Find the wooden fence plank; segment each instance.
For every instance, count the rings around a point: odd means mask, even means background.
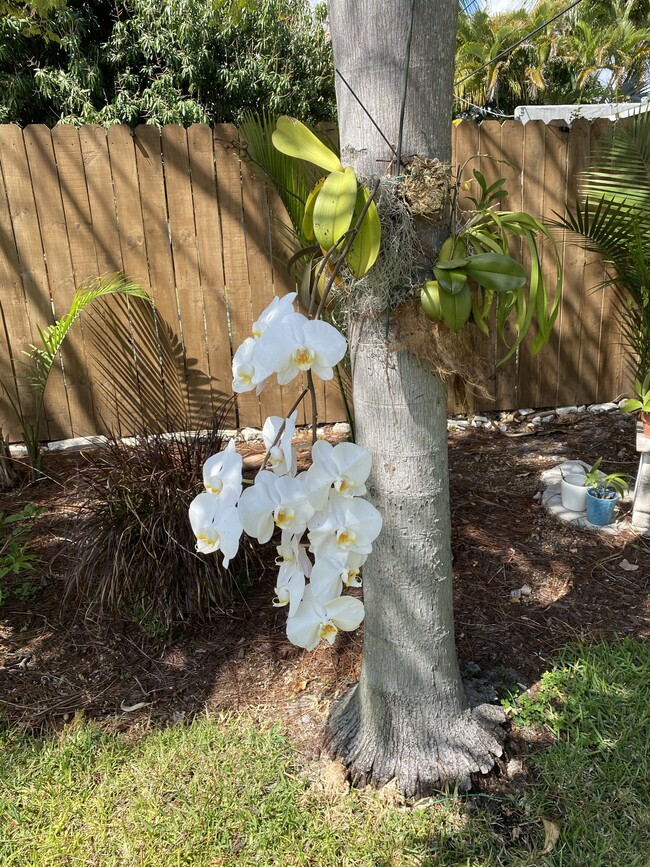
[[[522,168],[522,189],[523,209],[537,219],[543,219],[545,215],[545,125],[543,121],[530,121],[524,127],[524,164]],[[516,405],[520,408],[537,405],[540,376],[540,353],[533,357],[530,352],[538,328],[533,324],[521,345],[518,355],[517,366],[517,398]],[[530,255],[525,244],[522,253],[522,261],[527,270],[530,266]],[[544,256],[544,241],[538,241],[538,248],[543,261],[549,261],[548,251]]]
[[[231,142],[237,141],[237,129],[231,124],[219,124],[214,127],[215,152],[219,168],[217,174],[218,197],[222,231],[226,298],[229,314],[233,354],[252,331],[252,323],[264,307],[252,310],[247,257],[239,157]],[[241,427],[261,425],[260,401],[253,391],[237,396],[239,423]]]
[[[106,130],[97,125],[86,125],[79,128],[79,136],[83,163],[86,180],[98,271],[100,275],[117,272],[123,270],[112,177],[109,156]]]
[[[163,171],[161,133],[154,125],[141,125],[134,130],[137,168],[140,188],[142,192],[142,213],[149,271],[149,280],[153,301],[157,312],[170,331],[169,338],[180,346],[181,330],[169,229],[168,212]],[[189,407],[189,396],[187,392],[187,369],[184,361],[179,369],[172,367],[160,371],[163,379],[165,401],[164,408],[170,425],[181,410],[175,396],[180,376],[185,405]],[[145,351],[152,353],[153,348]]]
[[[186,129],[177,125],[166,125],[162,131],[162,141],[165,183],[168,208],[175,282],[186,362],[187,388],[190,401],[190,422],[192,426],[200,426],[211,416],[210,384],[207,338],[204,319],[204,303],[199,268],[194,209]]]
[[[142,211],[142,200],[145,194],[144,190],[140,190],[135,151],[134,137],[129,127],[122,125],[117,125],[109,128],[107,135],[107,143],[115,202],[118,234],[121,254],[122,268],[127,277],[145,288],[151,286],[149,277]]]
[[[65,125],[56,127],[51,131],[67,228],[76,289],[87,281],[100,276],[89,200],[78,128]],[[74,387],[88,412],[86,427],[78,435],[85,436],[108,431],[101,415],[101,388],[94,375],[96,371],[92,362],[92,346],[86,346],[86,324],[87,314],[82,314],[75,326],[75,339],[83,365],[74,371]]]
[[[566,201],[566,174],[568,143],[568,133],[565,126],[547,125],[545,129],[545,164],[544,187],[545,191],[544,206],[546,219],[553,219],[553,212],[563,213]],[[538,363],[537,407],[556,406],[558,382],[562,374],[559,364],[559,350],[563,325],[561,312],[548,344],[540,355]],[[544,273],[550,284],[552,279],[553,259],[550,249],[545,246],[543,257]],[[563,246],[559,250],[563,257]]]
[[[586,394],[595,395],[597,388],[597,372],[588,368],[588,360],[592,355],[590,347],[595,337],[597,347],[599,328],[594,329],[587,317],[588,297],[584,279],[585,265],[584,245],[574,243],[565,235],[564,274],[564,288],[562,304],[558,368],[563,374],[559,378],[556,396],[557,405],[574,405],[580,396],[582,402],[593,402],[593,398],[585,398]],[[573,123],[571,133],[568,137],[566,200],[568,207],[574,207],[578,196],[578,176],[581,169],[588,164],[590,151],[590,122],[585,119],[579,119]]]
[[[523,206],[523,164],[524,126],[517,121],[507,120],[501,126],[500,132],[501,136],[500,147],[502,162],[497,164],[497,174],[505,179],[505,187],[509,196],[501,201],[501,210],[521,211]],[[518,379],[517,374],[518,352],[507,361],[500,364],[496,372],[495,393],[496,406],[517,406],[519,399],[517,391]],[[506,324],[504,331],[508,347],[514,345],[517,335],[511,316]],[[513,238],[510,242],[509,249],[512,256],[521,261],[523,249],[522,242]],[[507,348],[497,337],[496,350],[498,364],[508,352]]]
[[[22,351],[31,343],[38,343],[37,326],[45,327],[53,321],[44,255],[33,190],[24,145],[22,131],[16,125],[2,125],[0,129],[0,157],[8,210],[10,216],[16,255],[14,261],[21,283],[17,306],[5,305],[4,312],[10,331],[11,348],[17,373],[21,407],[27,419],[33,419],[34,409],[34,397],[19,364]],[[7,233],[3,246],[11,261],[13,253],[11,239]],[[49,436],[48,417],[43,420],[41,436],[45,438]]]
[[[24,142],[31,175],[35,202],[46,260],[49,288],[55,315],[57,319],[69,310],[75,291],[74,276],[59,180],[50,131],[45,125],[31,125],[24,130]],[[59,360],[53,367],[46,391],[46,406],[50,423],[50,436],[54,439],[66,437],[88,428],[89,419],[88,408],[76,398],[75,383],[85,380],[85,361],[81,336],[74,327],[65,338]],[[65,382],[63,370],[68,374],[69,384]]]
[[[188,129],[188,140],[198,255],[200,282],[202,287],[207,337],[207,351],[211,381],[212,411],[218,411],[223,401],[231,396],[231,351],[228,327],[228,317],[224,290],[223,253],[216,181],[212,131],[209,126],[196,124]],[[225,422],[230,426],[236,425],[234,404]]]
[[[3,290],[0,299],[0,308],[2,312],[2,330],[0,334],[0,377],[16,407],[26,415],[33,411],[32,392],[28,389],[20,389],[17,384],[20,380],[19,358],[22,350],[32,339],[30,323],[13,225],[12,217],[5,184],[4,175],[9,166],[5,168],[1,157],[4,146],[3,130],[0,126],[0,284]],[[2,410],[0,425],[4,436],[13,441],[21,440],[21,432],[18,420],[8,404],[8,399],[2,390],[0,394],[0,406]]]
[[[614,289],[608,287],[593,293],[593,302],[600,301],[601,317],[600,340],[598,358],[598,402],[609,401],[619,396],[624,392],[632,393],[632,386],[635,370],[630,351],[623,336],[622,324],[625,314],[621,309],[621,304]],[[607,121],[600,120],[593,123],[591,133],[592,150],[597,150],[612,131],[611,124]],[[596,283],[608,276],[604,269],[601,276],[596,272]]]
[[[240,165],[247,265],[252,308],[254,319],[273,299],[273,277],[271,259],[269,209],[266,200],[266,193],[264,183],[254,176],[249,163],[243,160]],[[260,406],[262,423],[268,416],[279,416],[284,417],[298,393],[298,382],[283,388],[278,385],[276,376],[271,376],[260,396]],[[323,390],[321,386],[321,407],[324,403]],[[298,377],[299,382],[304,377]]]

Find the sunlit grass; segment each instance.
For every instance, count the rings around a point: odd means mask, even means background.
[[[647,867],[650,805],[650,649],[636,642],[568,650],[553,670],[544,676],[537,696],[517,701],[514,715],[521,725],[548,724],[558,737],[556,745],[534,757],[534,785],[522,796],[456,798],[442,795],[421,808],[406,807],[387,793],[347,791],[344,786],[327,787],[314,782],[317,766],[302,764],[280,727],[262,727],[244,716],[207,717],[138,736],[104,732],[80,719],[56,736],[38,738],[14,731],[0,732],[0,864],[9,867],[139,867],[285,865],[384,867],[419,865],[423,867],[540,867],[602,867],[617,865]],[[547,854],[541,854],[545,841],[543,818],[560,827],[559,838]]]

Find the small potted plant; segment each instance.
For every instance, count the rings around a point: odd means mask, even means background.
[[[650,437],[650,372],[648,372],[643,381],[635,380],[635,391],[638,397],[636,398],[627,399],[621,409],[625,413],[640,411],[644,437]]]
[[[620,498],[629,488],[626,478],[622,473],[612,473],[608,475],[603,475],[599,468],[603,458],[599,458],[594,464],[592,468],[586,475],[584,484],[587,489],[586,504],[587,518],[590,523],[600,527],[611,523],[617,502]]]

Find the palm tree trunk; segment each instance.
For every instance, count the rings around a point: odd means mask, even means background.
[[[385,334],[385,322],[367,317],[352,324],[350,336],[357,441],[370,450],[374,460],[368,496],[381,512],[385,524],[364,569],[365,626],[363,664],[359,683],[333,706],[328,725],[327,746],[346,763],[355,782],[382,784],[394,778],[406,796],[418,796],[447,781],[468,787],[471,773],[488,771],[501,751],[498,723],[503,714],[488,704],[470,708],[462,684],[454,643],[451,571],[449,485],[447,463],[446,389],[441,379],[406,349],[397,350],[393,334]],[[411,0],[330,0],[330,19],[336,64],[391,142],[396,145]],[[451,104],[456,2],[416,0],[413,47],[404,126],[404,153],[450,159]],[[342,154],[361,174],[382,174],[391,151],[340,79],[337,86]]]

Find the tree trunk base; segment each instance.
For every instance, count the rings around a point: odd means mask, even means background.
[[[325,746],[333,756],[339,758],[347,768],[353,785],[360,786],[372,785],[380,787],[394,780],[399,790],[409,799],[426,797],[434,791],[451,785],[464,792],[471,788],[473,775],[486,774],[493,768],[496,758],[502,755],[504,711],[499,706],[482,702],[453,716],[433,709],[434,702],[427,702],[424,698],[409,707],[402,703],[384,702],[371,714],[360,712],[361,695],[358,683],[334,703],[330,712],[325,737]]]

